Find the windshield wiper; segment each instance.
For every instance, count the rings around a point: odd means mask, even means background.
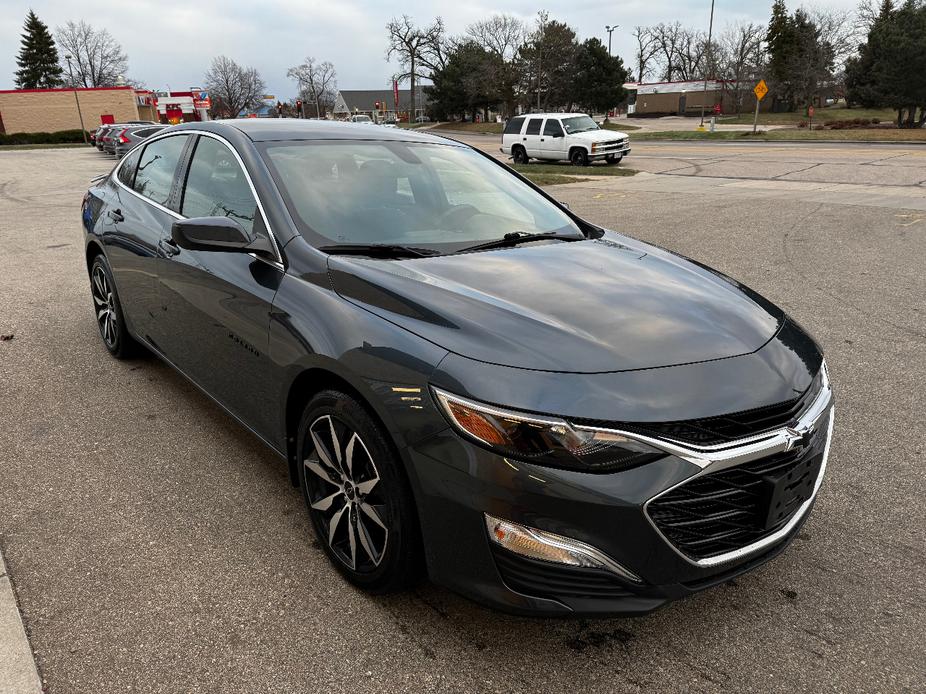
[[[439,251],[426,248],[393,244],[338,244],[319,247],[319,250],[332,255],[356,255],[387,258],[403,258],[422,257],[438,255]]]
[[[506,247],[515,246],[521,243],[544,240],[556,239],[566,241],[573,241],[584,240],[586,237],[565,236],[555,233],[544,232],[544,233],[513,232],[505,234],[503,238],[464,248],[457,252],[464,252]]]

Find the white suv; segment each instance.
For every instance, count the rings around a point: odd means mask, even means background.
[[[629,139],[625,133],[600,128],[587,114],[530,114],[510,118],[504,130],[501,151],[510,155],[516,164],[527,164],[531,158],[550,160],[569,160],[575,165],[585,166],[592,160],[604,159],[608,163],[617,163],[630,152]]]

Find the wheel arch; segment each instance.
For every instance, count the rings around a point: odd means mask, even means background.
[[[288,463],[291,483],[295,486],[299,485],[298,473],[297,436],[300,419],[306,406],[315,395],[325,390],[339,390],[355,398],[367,410],[370,415],[388,434],[389,441],[394,445],[396,454],[407,470],[407,463],[399,450],[405,445],[400,433],[383,408],[376,402],[375,395],[361,380],[348,377],[324,365],[313,365],[302,370],[295,375],[287,389],[284,406],[284,428],[286,455]]]
[[[571,162],[571,160],[573,155],[576,150],[583,150],[587,157],[589,154],[589,150],[586,146],[575,144],[569,147],[568,155]]]
[[[89,272],[95,258],[99,255],[106,255],[102,246],[97,240],[89,240],[86,246],[85,255],[88,273]]]

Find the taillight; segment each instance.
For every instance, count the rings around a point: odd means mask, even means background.
[[[131,143],[130,142],[130,140],[124,135],[127,131],[127,129],[123,129],[120,134],[118,138],[120,143],[125,144]]]

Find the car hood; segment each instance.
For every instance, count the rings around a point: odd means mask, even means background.
[[[538,244],[490,251],[405,260],[385,260],[338,256],[329,257],[329,273],[335,290],[344,298],[452,352],[483,362],[535,370],[584,373],[607,372],[652,368],[732,357],[756,351],[775,335],[783,313],[751,291],[720,274],[671,253],[637,242],[623,242],[610,239]]]
[[[619,131],[600,129],[581,132],[569,135],[571,138],[583,141],[592,142],[605,142],[623,139],[627,137],[627,134]]]

